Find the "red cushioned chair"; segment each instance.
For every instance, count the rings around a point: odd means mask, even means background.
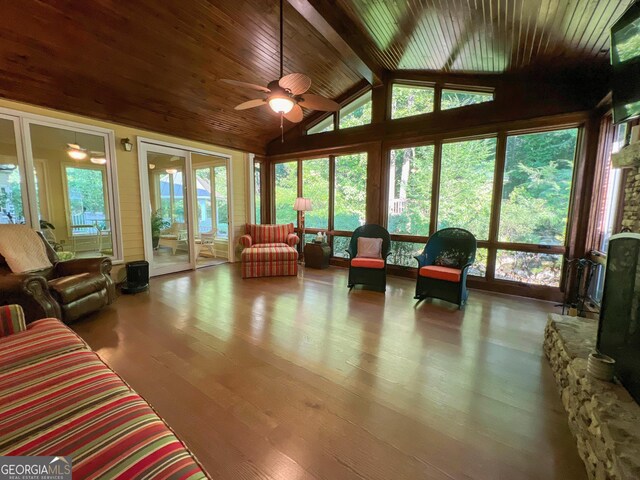
[[[414,257],[418,262],[418,273],[416,287],[415,299],[422,300],[426,298],[437,298],[455,303],[462,308],[468,297],[468,292],[466,286],[468,268],[474,263],[477,246],[476,238],[469,231],[458,228],[446,228],[436,232],[430,238],[422,254]]]
[[[381,291],[386,291],[386,277],[387,257],[391,254],[390,247],[390,236],[387,230],[378,225],[372,224],[359,227],[354,231],[350,241],[349,248],[345,251],[349,254],[350,261],[348,287],[351,289],[357,284],[366,285]],[[357,241],[359,237],[376,238],[382,238],[381,258],[358,258]]]
[[[253,224],[246,224],[246,234],[239,238],[239,242],[243,248],[241,256],[243,278],[251,278],[271,276],[296,276],[298,272],[298,253],[295,247],[299,240],[292,223],[279,225]]]

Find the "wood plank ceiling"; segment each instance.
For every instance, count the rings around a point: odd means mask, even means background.
[[[560,68],[566,64],[599,61],[607,61],[609,46],[609,27],[634,0],[360,0],[337,0],[338,5],[369,41],[369,54],[386,70],[431,70],[465,72],[502,72],[549,65]]]
[[[261,95],[219,82],[220,77],[265,84],[278,77],[278,1],[272,0],[185,0],[178,2],[93,0],[84,2],[35,0],[30,2],[3,2],[0,18],[0,96],[7,98],[178,136],[255,152],[263,152],[268,141],[279,135],[279,119],[265,107],[239,112],[232,109],[236,104]],[[296,71],[308,74],[314,82],[311,92],[337,99],[363,80],[338,37],[377,70],[424,70],[466,72],[499,72],[607,63],[609,26],[633,0],[288,0],[285,4],[285,74]]]
[[[0,96],[16,100],[178,136],[261,153],[267,142],[279,134],[279,119],[265,107],[239,112],[232,109],[236,104],[261,95],[219,82],[219,78],[230,78],[266,85],[268,81],[278,78],[278,1],[234,0],[162,2],[143,0],[120,2],[101,0],[79,2],[69,1],[3,2],[0,18]],[[359,81],[360,77],[342,62],[338,54],[318,32],[285,1],[285,74],[297,71],[310,75],[314,82],[310,92],[333,98],[338,97]]]

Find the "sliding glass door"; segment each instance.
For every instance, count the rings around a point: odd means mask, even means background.
[[[191,185],[190,164],[187,151],[163,146],[141,143],[140,148],[141,173],[146,181],[143,185],[143,201],[146,209],[144,217],[146,259],[150,262],[151,273],[156,275],[181,271],[191,269],[193,262],[191,250],[193,232],[190,197]]]

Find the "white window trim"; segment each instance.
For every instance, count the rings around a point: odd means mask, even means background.
[[[80,133],[100,136],[104,137],[107,175],[107,194],[109,201],[110,217],[112,221],[112,238],[113,254],[111,258],[114,264],[123,263],[123,250],[117,168],[117,160],[115,144],[115,134],[113,130],[84,123],[70,121],[8,108],[0,107],[0,114],[16,117],[18,121],[16,125],[16,136],[18,155],[18,162],[24,173],[26,190],[26,197],[23,193],[23,199],[27,200],[24,204],[26,223],[35,229],[40,230],[38,217],[35,178],[33,172],[35,163],[30,132],[30,128],[32,124],[74,131]]]

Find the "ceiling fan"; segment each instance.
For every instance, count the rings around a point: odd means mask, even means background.
[[[336,102],[320,95],[306,93],[311,85],[311,80],[307,75],[300,73],[293,73],[283,76],[283,0],[280,0],[280,79],[269,82],[266,87],[250,83],[228,79],[220,79],[225,83],[265,93],[263,98],[253,99],[242,103],[236,106],[235,110],[243,110],[267,105],[281,117],[281,130],[283,126],[283,117],[296,124],[303,119],[303,112],[301,107],[312,110],[327,111],[336,111],[340,108]]]

